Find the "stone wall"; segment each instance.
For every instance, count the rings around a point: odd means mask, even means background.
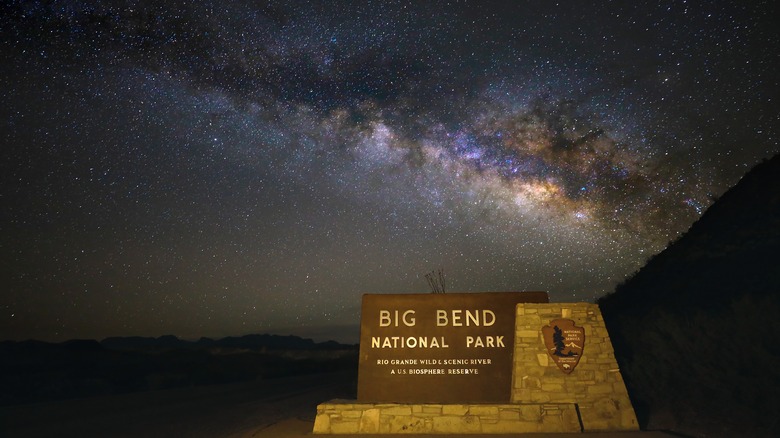
[[[313,433],[318,434],[491,434],[555,432],[580,432],[580,427],[575,406],[571,404],[525,404],[521,405],[507,404],[386,404],[382,403],[372,404],[335,400],[318,406]]]
[[[527,303],[516,305],[516,335],[515,342],[512,402],[525,405],[543,403],[553,404],[570,403],[577,404],[584,431],[609,430],[638,430],[638,424],[615,358],[613,348],[598,305],[585,303],[555,303],[535,304]],[[570,374],[563,373],[556,365],[547,352],[540,329],[554,319],[572,319],[574,324],[585,329],[585,345],[579,363]]]

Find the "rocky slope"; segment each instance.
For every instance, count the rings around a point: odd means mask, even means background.
[[[780,399],[776,395],[780,382],[780,354],[775,346],[780,336],[780,177],[780,155],[755,167],[710,207],[690,230],[653,258],[640,270],[618,287],[614,293],[599,300],[622,370],[640,421],[648,428],[665,429],[696,436],[770,436],[777,430]]]

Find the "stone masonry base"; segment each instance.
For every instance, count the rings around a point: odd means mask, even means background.
[[[576,405],[572,403],[550,404],[423,404],[363,403],[347,400],[334,400],[318,405],[313,434],[405,434],[500,434],[546,432],[581,432],[582,428],[578,415]]]

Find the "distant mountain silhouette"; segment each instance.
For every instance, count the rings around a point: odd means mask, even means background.
[[[103,351],[104,349],[102,345],[98,341],[89,339],[91,340],[70,340],[62,343],[61,345],[65,348],[71,351],[78,352],[85,352],[89,351],[96,352]]]
[[[778,362],[775,344],[780,331],[780,171],[780,155],[757,165],[710,207],[688,231],[607,296],[598,300],[641,423],[652,428],[668,429],[692,435],[725,436],[770,436],[770,425],[780,410],[780,403],[774,393],[780,378],[780,367],[758,365]]]
[[[213,340],[206,338],[202,338],[198,341],[198,345],[203,346],[210,346],[228,348],[239,348],[260,349],[264,348],[271,349],[309,349],[321,347],[321,344],[315,344],[313,340],[290,335],[286,336],[262,334],[255,334],[238,337],[228,337],[217,340]]]
[[[169,335],[158,337],[111,337],[100,342],[93,340],[72,340],[60,343],[52,343],[37,341],[1,341],[0,347],[0,406],[102,395],[254,380],[306,374],[357,370],[358,351],[355,345],[344,345],[333,342],[318,343],[295,336],[251,335],[214,340],[206,338],[195,341],[187,341]]]
[[[111,349],[138,349],[161,348],[182,348],[190,346],[192,343],[178,338],[172,335],[165,335],[157,338],[151,337],[140,337],[136,336],[128,337],[109,337],[99,342],[103,347]]]
[[[224,348],[258,350],[300,350],[323,349],[342,349],[348,346],[332,341],[317,343],[310,339],[290,335],[286,336],[269,334],[252,334],[239,337],[227,337],[220,339],[214,339],[203,337],[196,341],[182,340],[172,335],[161,336],[157,338],[151,337],[112,337],[104,339],[100,343],[103,347],[111,349],[163,349],[186,348]]]

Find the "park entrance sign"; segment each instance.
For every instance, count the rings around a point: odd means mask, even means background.
[[[637,430],[637,421],[613,351],[609,335],[598,305],[589,303],[550,303],[544,292],[504,292],[506,293],[363,295],[357,400],[334,400],[318,405],[313,431],[317,434],[513,434]]]
[[[508,403],[511,397],[513,354],[515,334],[515,308],[518,303],[548,303],[546,292],[504,292],[498,293],[419,294],[368,294],[363,296],[358,387],[358,402],[430,403]]]

